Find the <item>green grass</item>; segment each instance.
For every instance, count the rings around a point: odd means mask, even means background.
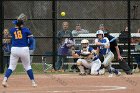
[[[38,63],[34,63],[32,64],[32,68],[35,74],[36,73],[43,73],[43,68],[41,62],[40,64]],[[26,73],[24,69],[22,64],[20,63],[18,63],[16,68],[14,72],[12,73],[15,74],[25,74]],[[6,67],[5,70],[6,72]]]
[[[42,73],[43,71],[42,64],[34,63],[31,65],[34,72],[35,73]],[[25,73],[25,71],[22,64],[18,64],[16,69],[15,72],[16,73]]]
[[[40,63],[32,63],[32,68],[34,73],[37,74],[69,74],[74,72],[67,72],[69,71],[65,72],[50,72],[44,73],[43,70],[43,65]],[[14,72],[12,73],[15,75],[26,74],[25,70],[24,69],[22,64],[20,63],[18,63],[16,68]],[[0,74],[0,75],[4,75],[2,74]],[[6,69],[5,70],[6,72]]]

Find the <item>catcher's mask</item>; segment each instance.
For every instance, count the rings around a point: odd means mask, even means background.
[[[87,48],[89,44],[89,41],[87,39],[83,39],[81,42],[82,48]]]

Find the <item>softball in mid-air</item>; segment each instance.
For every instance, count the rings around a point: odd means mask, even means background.
[[[67,14],[65,12],[61,12],[61,16],[65,16]]]

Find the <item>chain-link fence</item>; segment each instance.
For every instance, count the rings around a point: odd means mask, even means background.
[[[104,24],[104,25],[110,32],[111,33],[119,33],[124,30],[127,25],[129,30],[131,35],[131,33],[136,33],[138,29],[139,27],[140,29],[140,11],[137,10],[140,10],[140,1],[134,0],[136,1],[120,0],[95,0],[91,1],[85,0],[87,1],[73,0],[65,0],[61,1],[57,0],[51,1],[53,0],[48,0],[46,1],[3,1],[4,11],[4,28],[8,28],[8,29],[14,26],[11,21],[15,19],[22,13],[26,14],[28,18],[29,19],[25,22],[25,26],[30,28],[31,31],[35,37],[36,41],[36,48],[35,52],[33,56],[33,63],[41,63],[42,61],[42,56],[47,52],[51,52],[55,54],[54,47],[55,46],[53,42],[57,35],[56,34],[58,31],[62,29],[62,22],[64,21],[68,21],[69,23],[69,29],[74,31],[76,24],[81,24],[81,27],[89,31],[89,33],[95,34],[100,24]],[[128,41],[125,42],[128,43],[124,46],[121,46],[124,52],[124,56],[128,59],[129,64],[130,62],[130,54],[134,49],[134,43],[133,45]],[[52,55],[47,57],[47,61],[51,63],[53,63],[53,59],[57,57]],[[61,16],[60,14],[63,10],[66,14],[66,16]],[[56,31],[54,31],[53,27],[53,23],[55,19],[56,25],[54,26]],[[55,14],[56,18],[52,17],[54,12],[55,12]],[[35,70],[36,69],[40,68],[37,66],[35,66]],[[55,7],[56,11],[53,10],[54,6]],[[53,5],[55,1],[56,6]],[[87,34],[87,37],[89,37],[89,34]],[[96,37],[90,37],[91,39]]]

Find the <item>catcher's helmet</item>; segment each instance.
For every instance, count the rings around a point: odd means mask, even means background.
[[[96,33],[96,36],[100,34],[102,34],[103,38],[104,36],[104,32],[102,30],[98,30]]]
[[[88,43],[90,42],[86,39],[84,39],[81,41],[81,45],[83,43]]]

